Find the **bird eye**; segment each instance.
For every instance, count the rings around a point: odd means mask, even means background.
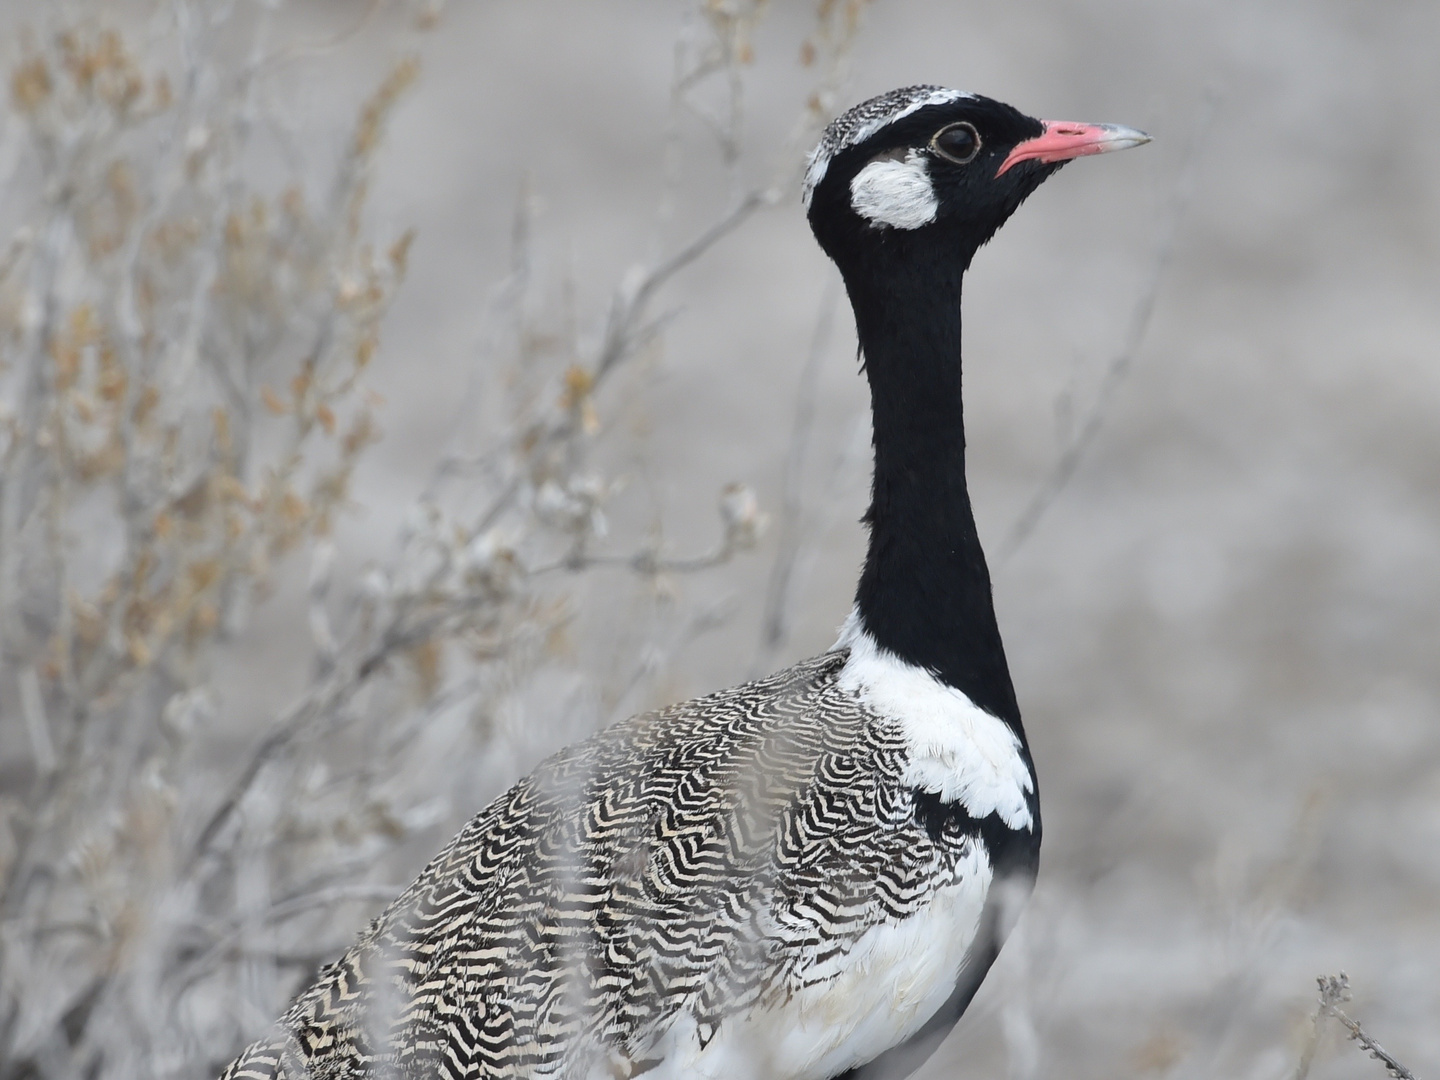
[[[981,140],[974,126],[966,122],[959,122],[943,128],[935,134],[931,141],[931,148],[940,156],[957,164],[967,164],[974,160],[981,148]]]

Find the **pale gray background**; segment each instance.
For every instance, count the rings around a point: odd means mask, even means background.
[[[1440,363],[1440,197],[1437,193],[1440,5],[1424,2],[991,3],[884,0],[870,9],[844,102],[924,80],[981,91],[1045,117],[1130,123],[1157,136],[1144,150],[1073,165],[1040,191],[976,262],[966,294],[967,415],[977,516],[992,551],[1063,449],[1063,400],[1086,411],[1147,287],[1180,177],[1214,101],[1155,316],[1090,454],[1028,543],[994,574],[1000,619],[1041,778],[1047,832],[1040,887],[1019,932],[958,1032],[924,1075],[1282,1077],[1293,1069],[1319,974],[1346,968],[1358,989],[1353,1011],[1422,1076],[1440,1073],[1440,631]],[[713,149],[692,137],[675,222],[662,234],[655,225],[678,7],[653,0],[475,0],[453,4],[423,47],[424,75],[394,116],[371,209],[380,228],[418,227],[410,278],[391,316],[373,382],[385,396],[386,440],[371,453],[339,542],[351,566],[380,551],[427,474],[478,349],[482,300],[506,267],[513,205],[524,177],[541,201],[539,271],[555,292],[572,274],[580,323],[598,331],[610,290],[625,270],[691,235],[725,204]],[[636,401],[600,403],[621,426],[608,465],[632,480],[610,509],[618,547],[659,521],[677,554],[710,544],[719,485],[744,479],[774,511],[799,373],[831,270],[810,238],[793,191],[679,280],[663,300],[680,309]],[[866,457],[851,450],[866,400],[843,307],[821,371],[806,493],[807,543],[784,662],[826,648],[847,609],[861,549]],[[748,675],[774,539],[719,571],[677,582],[686,606],[732,600],[725,623],[673,657],[640,706],[712,689]],[[812,7],[778,2],[757,37],[747,116],[751,178],[767,176],[811,78],[795,61]],[[355,101],[397,53],[383,18],[334,61],[297,68],[293,78],[301,139],[339,146]],[[295,693],[303,676],[302,624],[284,600],[263,610],[227,699],[258,719]],[[582,643],[637,609],[607,604],[605,582],[588,586]],[[1316,1075],[1380,1076],[1380,1068],[1345,1047],[1330,1048]],[[577,654],[602,684],[626,647],[590,644]],[[305,11],[319,33],[345,23],[354,7],[332,2]]]

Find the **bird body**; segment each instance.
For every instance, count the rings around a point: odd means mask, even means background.
[[[554,755],[477,815],[419,877],[225,1074],[225,1079],[311,1076],[318,1080],[523,1077],[772,1080],[905,1077],[935,1049],[978,989],[1035,878],[1041,832],[1036,780],[1006,664],[965,482],[960,390],[960,279],[975,250],[1063,158],[1023,157],[1030,143],[1060,154],[1047,126],[996,102],[935,87],[912,87],[865,103],[833,122],[812,159],[804,190],[812,228],[845,277],[872,388],[876,458],[870,544],[854,610],[831,651],[760,680],[618,723]]]
[[[555,755],[480,814],[282,1019],[272,1065],[262,1049],[231,1076],[268,1075],[371,1076],[383,1065],[404,1076],[632,1075],[648,1067],[662,1077],[831,1077],[876,1056],[926,1024],[952,994],[977,935],[995,871],[991,850],[1014,851],[1004,872],[1033,874],[1033,845],[1002,819],[1029,823],[1035,800],[1028,764],[1011,732],[920,671],[885,678],[887,663],[864,647],[839,649],[755,682],[619,723]],[[373,1030],[377,1022],[409,1033],[393,1048]],[[977,742],[938,730],[947,722],[980,729]],[[906,702],[922,706],[915,714],[890,711]]]

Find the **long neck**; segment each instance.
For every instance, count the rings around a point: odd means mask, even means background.
[[[872,394],[875,463],[868,552],[857,592],[857,607],[865,627],[881,647],[932,673],[1020,731],[1020,718],[996,620],[987,565],[979,541],[966,482],[961,369],[961,281],[965,266],[953,257],[927,259],[918,252],[898,253],[900,274],[879,273],[874,265],[847,279]]]

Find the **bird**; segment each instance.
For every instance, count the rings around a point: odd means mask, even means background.
[[[1145,144],[1147,134],[1117,125],[1043,121],[983,95],[918,84],[859,103],[827,125],[805,168],[801,199],[816,241],[839,269],[851,304],[872,405],[874,462],[868,544],[851,611],[832,649],[764,678],[619,722],[553,755],[483,810],[224,1073],[222,1080],[554,1077],[560,1080],[899,1080],[930,1057],[970,1003],[1035,884],[1042,830],[1036,774],[997,623],[991,581],[967,490],[961,383],[961,284],[975,254],[1034,190],[1069,160]]]

